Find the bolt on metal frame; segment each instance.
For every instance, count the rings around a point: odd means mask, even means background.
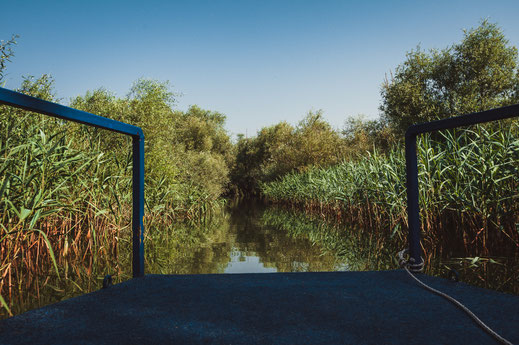
[[[133,180],[132,184],[133,200],[132,230],[133,232],[133,256],[132,263],[133,277],[140,277],[144,276],[144,249],[143,240],[144,228],[143,224],[144,210],[144,134],[141,128],[121,122],[43,100],[0,87],[0,104],[3,104],[50,116],[83,124],[131,136],[132,140],[133,162]]]
[[[464,115],[410,126],[405,133],[405,145],[407,188],[407,206],[409,230],[408,236],[409,252],[410,257],[415,262],[410,264],[410,270],[418,271],[422,262],[420,240],[420,218],[418,180],[417,154],[416,143],[417,136],[424,133],[495,121],[519,116],[519,104],[518,104],[486,111],[473,113]]]

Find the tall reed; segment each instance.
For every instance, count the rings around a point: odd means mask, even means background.
[[[511,255],[519,249],[519,141],[519,125],[516,120],[503,123],[444,132],[422,136],[418,143],[418,154],[421,215],[424,241],[432,246],[440,242],[457,242],[459,249],[469,254],[476,252],[485,255],[491,252]],[[376,152],[354,161],[346,161],[330,168],[314,168],[302,173],[291,173],[274,182],[262,184],[261,189],[266,198],[276,203],[295,204],[323,215],[330,214],[336,217],[343,217],[368,229],[382,229],[402,238],[407,228],[405,173],[405,159],[403,147],[394,147],[387,155],[381,155]]]
[[[74,279],[87,280],[93,285],[98,276],[113,270],[125,272],[121,279],[127,279],[132,274],[125,269],[121,271],[118,267],[123,262],[130,268],[130,257],[121,258],[120,245],[126,246],[131,240],[132,173],[131,140],[121,135],[98,130],[7,107],[0,107],[0,301],[2,311],[10,315],[20,311],[28,303],[21,290],[31,294],[38,294],[45,285],[57,287],[58,283],[74,288]],[[222,201],[210,199],[201,191],[189,194],[179,194],[187,191],[172,188],[163,174],[156,173],[147,175],[145,187],[146,204],[144,224],[147,244],[166,228],[173,232],[171,224],[184,220],[196,223],[205,222],[221,205]]]

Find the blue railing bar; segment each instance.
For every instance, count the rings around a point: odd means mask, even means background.
[[[140,277],[144,276],[144,247],[143,243],[144,237],[144,228],[143,224],[144,210],[144,135],[142,129],[138,127],[61,105],[43,100],[0,87],[0,104],[3,104],[58,118],[75,122],[132,136],[133,169],[132,178],[133,205],[132,214],[132,230],[133,254],[132,263],[133,277]]]
[[[417,134],[416,135],[423,133],[436,131],[477,124],[510,118],[517,117],[519,113],[519,104],[509,106],[458,116],[440,120],[425,123],[421,123],[410,126],[405,135]]]
[[[17,92],[0,87],[0,103],[47,115],[58,118],[72,121],[128,135],[144,138],[143,132],[141,128],[128,124],[93,114],[68,107],[58,104],[43,100]]]
[[[424,133],[483,123],[515,117],[519,117],[519,104],[509,106],[445,119],[424,123],[416,124],[409,127],[406,132],[405,137],[406,172],[408,219],[409,231],[408,235],[409,255],[414,261],[416,270],[422,262],[420,240],[420,219],[417,158],[416,141],[418,135]]]

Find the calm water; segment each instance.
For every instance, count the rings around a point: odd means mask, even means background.
[[[198,240],[198,247],[175,248],[180,256],[169,261],[167,265],[149,266],[148,273],[195,273],[199,274],[210,273],[261,273],[284,272],[327,271],[345,270],[345,263],[333,253],[325,250],[318,244],[303,236],[295,236],[276,224],[272,219],[273,215],[272,210],[259,203],[251,202],[243,202],[237,206],[227,208],[214,223],[205,228],[205,232]],[[279,221],[284,222],[286,218]]]
[[[312,217],[293,210],[280,209],[249,201],[230,205],[202,226],[175,225],[173,229],[146,229],[148,238],[145,243],[145,273],[164,274],[197,274],[218,273],[222,274],[325,271],[372,270],[397,269],[396,253],[405,246],[405,239],[390,238],[382,231],[366,231]],[[15,314],[99,289],[105,275],[110,274],[116,283],[131,279],[131,252],[130,236],[126,239],[121,239],[120,252],[117,258],[95,258],[79,262],[65,262],[60,269],[61,280],[57,278],[49,266],[49,275],[38,277],[28,277],[27,284],[14,292],[10,307]],[[494,263],[487,259],[455,259],[456,255],[444,258],[434,254],[427,264],[427,274],[445,276],[447,267],[454,268],[460,272],[462,281],[475,285],[515,294],[519,294],[519,269],[516,258],[494,258],[499,263]],[[2,309],[0,319],[8,315]],[[444,248],[443,252],[450,252]]]

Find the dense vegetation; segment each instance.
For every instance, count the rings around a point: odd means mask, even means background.
[[[393,78],[382,84],[382,120],[367,122],[352,118],[344,134],[359,145],[367,138],[374,149],[368,153],[332,166],[315,166],[310,169],[293,169],[290,173],[260,184],[262,192],[270,201],[297,204],[308,209],[343,216],[370,229],[380,229],[402,236],[406,229],[405,159],[402,142],[403,132],[410,124],[474,112],[518,102],[519,74],[516,48],[510,46],[499,28],[485,21],[477,28],[466,32],[462,42],[446,49],[424,52],[418,49],[409,53],[405,62],[397,68]],[[516,252],[519,247],[519,211],[517,203],[519,196],[519,127],[516,120],[421,136],[418,146],[420,179],[420,200],[424,235],[431,248],[441,240],[458,242],[466,252],[477,252],[483,255]]]
[[[518,102],[519,93],[518,55],[516,47],[510,46],[502,31],[494,24],[484,21],[479,27],[464,32],[464,37],[461,42],[444,49],[425,52],[418,48],[408,53],[406,61],[396,68],[394,76],[383,82],[381,111],[384,119],[401,134],[412,124],[422,122],[496,108]]]
[[[457,243],[461,238],[468,255],[499,253],[519,247],[519,234],[516,229],[519,219],[519,177],[517,173],[519,160],[519,123],[506,123],[498,130],[481,127],[442,134],[437,141],[426,135],[419,141],[418,162],[419,166],[420,206],[425,241],[430,249],[441,243]],[[311,211],[327,213],[346,218],[349,222],[361,225],[365,228],[386,230],[402,238],[407,227],[405,160],[403,149],[396,147],[384,156],[376,152],[356,161],[347,161],[329,168],[314,168],[302,173],[294,173],[283,176],[280,180],[263,184],[262,191],[271,201],[297,204]]]
[[[90,262],[90,267],[101,264],[95,261],[117,260],[120,245],[130,239],[131,203],[131,140],[125,136],[59,120],[2,105],[0,109],[0,213],[1,220],[0,241],[0,296],[14,296],[13,290],[24,282],[24,289],[31,289],[27,272],[31,277],[44,276],[51,270],[57,275],[63,274],[64,261]],[[193,106],[185,112],[174,110],[175,95],[169,91],[167,83],[139,79],[125,98],[118,98],[102,88],[71,100],[72,107],[137,125],[143,128],[146,138],[145,183],[146,205],[146,242],[166,225],[183,220],[199,222],[222,203],[220,197],[227,185],[230,166],[233,161],[231,142],[224,128],[225,115]],[[38,79],[27,78],[17,91],[56,103],[52,79],[45,75]],[[2,69],[12,54],[13,40],[2,45]],[[7,302],[1,297],[2,306],[7,307]],[[82,276],[78,270],[70,274]]]
[[[366,121],[360,116],[348,117],[342,130],[332,128],[325,120],[322,111],[309,112],[296,126],[283,122],[264,128],[251,138],[240,136],[234,145],[224,129],[225,118],[223,114],[193,106],[186,111],[175,110],[176,95],[166,82],[142,79],[135,82],[127,96],[119,97],[101,87],[69,101],[72,107],[140,126],[146,137],[146,197],[145,224],[147,245],[156,246],[171,234],[161,232],[166,226],[183,221],[201,223],[224,202],[221,196],[237,194],[261,196],[272,202],[293,205],[317,214],[350,221],[369,229],[381,229],[402,240],[406,229],[405,161],[401,136],[409,124],[469,113],[519,102],[519,74],[517,48],[511,47],[498,26],[484,21],[478,28],[467,31],[461,42],[445,49],[426,52],[418,48],[408,53],[407,58],[382,85],[381,119]],[[93,267],[127,265],[129,258],[121,258],[121,247],[129,245],[131,206],[131,142],[124,136],[2,106],[0,116],[0,302],[7,311],[16,289],[31,289],[42,280],[26,277],[54,275],[90,276]],[[516,120],[423,136],[419,140],[420,196],[425,243],[431,244],[461,238],[460,248],[470,253],[492,254],[499,248],[513,252],[519,248],[519,172],[519,126]],[[45,75],[37,79],[27,77],[17,91],[58,103],[51,77]],[[0,44],[0,85],[13,52],[14,38]],[[189,238],[180,227],[169,227],[176,238],[188,242]],[[67,264],[76,260],[88,263],[86,270]]]
[[[381,88],[381,119],[366,121],[362,115],[352,116],[346,119],[344,128],[340,131],[332,128],[324,119],[320,112],[308,114],[295,128],[284,122],[263,129],[253,138],[240,138],[237,145],[236,167],[231,176],[236,185],[245,190],[257,190],[260,183],[273,181],[290,172],[304,171],[313,166],[326,167],[339,163],[344,160],[353,161],[375,148],[384,155],[394,147],[402,144],[403,135],[408,125],[519,103],[519,77],[517,48],[510,46],[500,28],[484,20],[478,28],[465,31],[465,36],[461,42],[445,49],[426,52],[419,48],[408,53],[405,62],[398,67],[390,79],[385,78]]]
[[[311,112],[295,127],[285,122],[263,128],[255,138],[246,138],[240,137],[236,145],[236,165],[231,173],[232,183],[243,193],[256,195],[259,182],[271,181],[278,177],[295,170],[303,170],[315,165],[328,166],[340,162],[345,151],[345,146],[339,134],[324,120],[321,112]]]

